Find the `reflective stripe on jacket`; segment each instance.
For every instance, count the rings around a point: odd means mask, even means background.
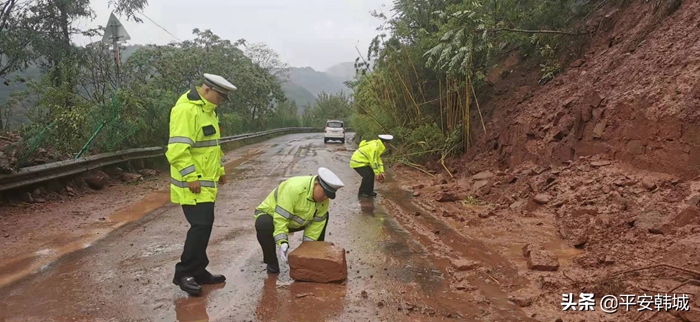
[[[315,202],[313,198],[313,191],[317,176],[297,176],[284,181],[268,195],[266,199],[256,208],[255,218],[261,215],[269,215],[273,216],[274,228],[273,236],[275,241],[278,245],[284,242],[288,242],[288,237],[289,229],[297,229],[304,228],[304,234],[303,241],[315,241],[319,238],[328,217],[329,199],[319,203]]]
[[[386,149],[382,141],[378,139],[377,140],[367,141],[363,140],[359,145],[358,149],[353,154],[350,163],[351,168],[358,168],[366,166],[370,166],[376,175],[383,173],[384,171],[383,163],[381,159],[381,155]]]
[[[216,105],[205,100],[198,92],[199,88],[194,87],[180,97],[170,112],[169,135],[167,150],[165,154],[170,164],[171,182],[171,202],[186,205],[193,205],[204,202],[215,202],[217,195],[217,189],[219,177],[225,174],[222,159],[223,153],[219,144],[220,132],[218,118],[215,112]],[[201,187],[201,192],[197,194],[192,193],[188,187],[188,182],[193,182],[199,180]]]

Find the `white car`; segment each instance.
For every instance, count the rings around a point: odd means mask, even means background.
[[[331,140],[338,140],[345,144],[345,131],[344,122],[339,120],[327,120],[324,130],[324,144]]]

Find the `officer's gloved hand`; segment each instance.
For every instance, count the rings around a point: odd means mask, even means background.
[[[279,249],[280,256],[285,263],[288,263],[287,256],[289,246],[288,243],[285,242],[280,245],[280,251]]]

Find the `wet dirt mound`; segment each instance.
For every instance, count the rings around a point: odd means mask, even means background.
[[[539,68],[528,61],[515,66],[514,71],[496,82],[480,100],[482,109],[494,111],[486,126],[488,136],[484,136],[481,127],[473,128],[473,135],[479,138],[477,153],[493,152],[501,165],[511,167],[527,161],[545,164],[553,163],[557,164],[583,156],[605,154],[643,169],[691,177],[699,174],[700,154],[700,131],[696,126],[700,113],[697,107],[700,103],[700,62],[696,58],[700,52],[700,29],[696,18],[700,15],[700,3],[696,1],[634,1],[622,7],[615,7],[610,4],[595,12],[586,23],[587,30],[594,32],[580,57],[568,57],[561,59],[567,61],[579,58],[568,66],[566,71],[544,86],[538,85]]]

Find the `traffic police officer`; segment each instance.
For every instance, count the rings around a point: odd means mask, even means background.
[[[384,183],[384,168],[381,156],[386,150],[385,143],[390,142],[394,136],[387,134],[378,135],[379,140],[374,140],[368,141],[364,140],[360,143],[358,148],[353,154],[350,161],[350,166],[362,176],[362,180],[357,197],[373,197],[377,195],[374,191],[374,185],[375,175],[380,183]]]
[[[329,169],[322,167],[318,169],[318,175],[300,176],[290,178],[284,181],[268,195],[266,199],[255,209],[255,226],[258,240],[263,252],[263,262],[267,264],[267,272],[273,274],[279,272],[279,266],[277,257],[275,253],[276,245],[280,246],[279,253],[281,258],[286,262],[289,247],[288,242],[288,232],[304,231],[302,241],[324,241],[328,217],[329,199],[335,199],[337,190],[344,186],[343,182]]]
[[[214,204],[217,197],[218,185],[226,183],[225,171],[221,160],[223,153],[219,144],[220,132],[218,117],[215,111],[216,107],[228,99],[229,92],[238,89],[220,75],[204,74],[204,84],[200,87],[193,87],[180,97],[170,112],[169,131],[169,138],[166,156],[170,164],[171,182],[171,201],[182,206],[186,219],[191,226],[188,230],[180,262],[176,264],[173,283],[189,294],[198,295],[202,292],[201,284],[217,284],[225,281],[225,276],[212,274],[205,269],[209,262],[206,251],[214,221]]]

